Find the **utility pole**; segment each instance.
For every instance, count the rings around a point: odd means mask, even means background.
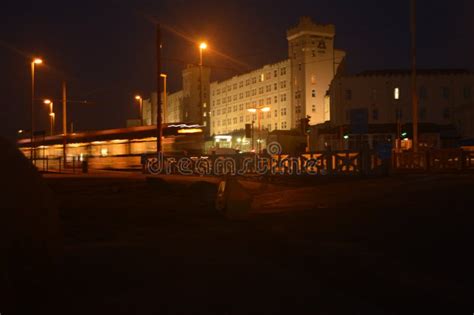
[[[413,114],[412,112],[413,118],[413,151],[416,152],[418,151],[418,104],[417,93],[416,70],[416,0],[411,0],[411,40],[412,52],[411,50],[412,58],[412,72],[411,76],[412,82],[412,106]]]
[[[157,24],[156,42],[156,46],[157,52],[156,50],[157,76],[157,114],[156,112],[157,118],[157,156],[162,150],[162,118],[161,114],[162,110],[161,97],[161,33],[160,24]]]
[[[62,117],[63,141],[63,164],[64,168],[66,168],[67,150],[67,102],[66,81],[63,81],[62,84]]]
[[[30,160],[32,161],[36,158],[35,153],[34,142],[35,124],[34,115],[35,107],[34,109],[35,88],[35,65],[34,60],[31,64],[31,127],[30,148]]]

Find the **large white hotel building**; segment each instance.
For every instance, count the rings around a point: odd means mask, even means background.
[[[221,135],[244,129],[247,124],[260,122],[262,130],[288,130],[297,127],[301,119],[310,116],[310,125],[322,123],[330,119],[330,106],[326,96],[330,84],[345,56],[345,52],[334,49],[335,25],[317,25],[309,17],[302,17],[296,27],[287,30],[288,48],[288,58],[282,61],[264,66],[251,72],[236,76],[224,81],[210,83],[210,71],[207,67],[189,66],[183,71],[183,89],[178,92],[167,95],[167,108],[163,119],[167,123],[183,122],[201,124],[207,126],[210,135]],[[143,113],[145,124],[156,124],[156,93],[150,101],[145,100]]]

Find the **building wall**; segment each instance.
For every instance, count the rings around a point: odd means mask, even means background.
[[[163,92],[161,97],[163,108],[163,123],[170,123],[179,122],[209,125],[209,88],[210,68],[189,65],[182,73],[183,89],[174,93],[167,93],[166,105]],[[145,125],[156,125],[157,93],[153,92],[150,99],[143,100],[143,117]]]
[[[294,123],[298,123],[303,118],[310,116],[310,125],[323,123],[326,119],[324,107],[324,99],[327,91],[340,63],[345,56],[345,53],[334,49],[335,25],[319,25],[312,22],[310,18],[303,17],[300,21],[298,25],[287,32],[287,37],[289,48],[288,53],[291,61],[292,103],[292,114]]]
[[[368,110],[368,124],[378,124],[397,123],[397,111],[401,111],[400,119],[402,124],[412,122],[411,77],[409,71],[403,72],[388,72],[372,73],[339,77],[334,80],[330,90],[331,125],[338,126],[350,123],[350,110],[364,108]],[[446,70],[442,71],[421,71],[417,76],[417,86],[419,101],[419,123],[432,123],[440,125],[455,125],[460,130],[471,130],[468,124],[470,120],[465,116],[472,116],[472,109],[474,105],[474,74],[465,71]],[[395,94],[398,93],[398,100]]]
[[[183,90],[169,95],[165,122],[175,122],[198,123],[209,127],[209,135],[224,134],[245,128],[245,124],[254,122],[258,124],[258,115],[261,115],[261,128],[267,130],[287,130],[298,127],[301,118],[311,116],[310,124],[318,124],[330,119],[330,108],[325,100],[331,82],[345,56],[345,52],[334,49],[335,25],[319,25],[312,22],[310,18],[303,17],[298,25],[287,32],[289,59],[284,60],[223,81],[210,83],[210,69],[205,67],[189,66],[183,70]],[[153,115],[143,117],[146,124],[156,124],[156,104],[152,102],[144,106],[144,115]],[[247,109],[258,108],[269,107],[269,112],[250,113]]]
[[[258,124],[258,119],[257,115],[261,114],[261,127],[270,131],[277,129],[289,129],[293,127],[291,118],[290,95],[290,64],[289,59],[275,64],[268,65],[248,73],[220,82],[213,82],[210,87],[211,93],[210,99],[211,105],[210,109],[211,125],[210,134],[223,134],[245,128],[245,124],[254,122]],[[270,112],[264,112],[250,113],[247,109],[256,108],[262,108],[264,107],[270,107]]]

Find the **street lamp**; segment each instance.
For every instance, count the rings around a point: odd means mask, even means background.
[[[163,78],[164,89],[163,98],[163,105],[164,103],[163,110],[163,119],[166,124],[167,122],[167,85],[167,74],[160,73],[160,77]]]
[[[56,113],[52,112],[48,115],[50,116],[51,126],[51,132],[50,130],[51,136],[52,136],[54,132],[55,118],[55,114]]]
[[[46,105],[49,105],[50,111],[49,109],[50,123],[50,135],[52,136],[54,132],[54,117],[53,106],[53,102],[51,100],[47,99],[46,99],[42,102]]]
[[[199,65],[202,66],[203,64],[203,50],[207,49],[207,43],[203,42],[201,42],[199,46],[200,50],[200,61]]]
[[[261,133],[261,114],[265,112],[269,112],[271,109],[270,107],[266,106],[265,107],[249,108],[247,112],[254,113],[258,112],[257,116],[258,132],[259,137],[260,139]],[[260,143],[262,141],[257,141],[258,146],[259,148],[256,150],[260,151]],[[252,144],[254,140],[252,138]],[[253,133],[252,134],[253,136]]]
[[[200,120],[203,121],[203,126],[207,126],[208,115],[207,113],[204,109],[203,98],[203,80],[202,76],[203,56],[203,50],[207,49],[207,43],[203,42],[201,42],[199,46],[200,52],[199,71],[199,75],[200,95],[200,102],[199,106],[200,110]],[[206,113],[206,118],[206,119],[203,118],[204,114],[205,113]]]
[[[143,125],[143,100],[141,96],[140,95],[136,95],[135,98],[139,103],[140,109],[140,120],[142,127]]]
[[[36,58],[34,58],[31,62],[31,128],[30,149],[30,159],[33,160],[34,156],[34,135],[35,129],[34,110],[35,88],[35,65],[38,65],[43,63],[42,59]]]

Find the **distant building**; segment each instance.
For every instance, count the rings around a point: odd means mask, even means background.
[[[323,126],[319,126],[314,130],[319,130],[319,138],[312,141],[318,141],[317,146],[320,150],[324,144],[332,142],[332,147],[344,145],[343,137],[354,137],[359,134],[359,139],[364,133],[369,141],[377,134],[381,137],[391,135],[394,140],[397,136],[397,129],[399,125],[407,130],[407,137],[411,139],[412,109],[411,86],[411,72],[407,70],[380,70],[378,71],[368,71],[353,75],[338,76],[333,80],[328,96],[330,104],[331,119],[329,123]],[[422,133],[434,135],[438,133],[438,147],[443,137],[456,138],[465,138],[474,137],[474,97],[473,93],[474,81],[474,73],[466,70],[447,70],[417,70],[418,118],[420,129],[420,141],[424,142]],[[360,132],[356,130],[362,128],[367,132]]]
[[[220,82],[209,83],[210,72],[208,68],[203,67],[201,92],[200,66],[190,66],[183,71],[183,90],[168,95],[165,122],[181,122],[202,124],[208,127],[210,135],[228,134],[245,128],[246,123],[258,123],[258,115],[261,114],[261,128],[267,131],[296,129],[301,118],[311,116],[310,124],[318,124],[330,120],[329,105],[324,99],[330,84],[345,56],[345,52],[334,49],[335,25],[321,25],[313,23],[309,17],[302,17],[297,26],[286,31],[289,46],[287,59]],[[156,124],[156,96],[150,100],[145,100],[143,113],[145,124]],[[259,109],[267,106],[270,111],[251,113],[248,109]]]
[[[188,65],[182,72],[182,82],[183,89],[174,93],[167,93],[166,104],[162,94],[163,113],[166,115],[162,118],[164,123],[171,123],[175,122],[188,123],[197,123],[205,126],[209,126],[209,91],[210,69],[207,67],[201,67],[192,65]],[[151,94],[151,98],[143,100],[143,115],[144,125],[156,125],[157,92]]]

